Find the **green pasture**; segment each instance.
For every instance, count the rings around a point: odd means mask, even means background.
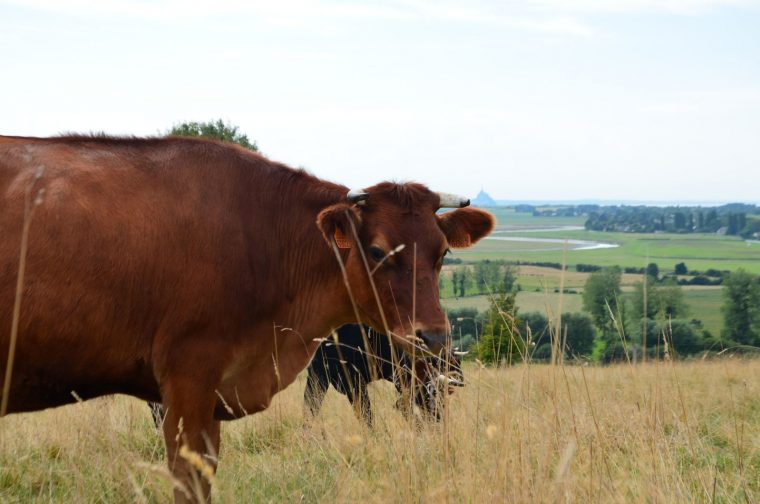
[[[497,223],[496,230],[516,228],[528,228],[532,229],[546,227],[569,226],[583,226],[585,222],[585,217],[536,217],[529,213],[523,213],[515,212],[513,208],[507,207],[489,207],[491,208],[484,208],[495,216]]]
[[[688,268],[703,271],[707,269],[734,270],[740,267],[760,275],[760,243],[745,241],[737,237],[708,234],[653,234],[613,233],[579,230],[561,230],[561,231],[497,233],[493,236],[565,239],[571,239],[618,244],[617,248],[586,250],[572,250],[572,245],[552,243],[500,241],[486,238],[470,249],[456,251],[452,257],[458,257],[465,261],[476,261],[484,259],[516,261],[538,261],[565,262],[572,268],[575,264],[584,263],[602,266],[642,267],[651,262],[657,263],[662,271],[672,270],[677,262],[685,262]],[[582,218],[543,218],[502,209],[494,209],[498,222],[498,230],[510,226],[535,229],[543,227],[582,224]]]
[[[549,316],[555,316],[559,311],[559,305],[561,300],[563,313],[578,312],[582,311],[582,298],[580,294],[565,294],[561,296],[557,293],[549,292],[522,291],[517,293],[516,302],[520,313],[535,312],[539,312]],[[481,311],[487,310],[490,305],[490,297],[486,295],[476,295],[457,299],[453,298],[442,300],[443,306],[448,309],[453,309],[469,307],[473,307]]]
[[[760,243],[744,241],[736,237],[707,234],[638,234],[597,232],[584,230],[524,231],[553,227],[582,225],[584,219],[573,217],[537,217],[508,208],[491,208],[497,219],[496,236],[578,240],[618,244],[617,248],[586,250],[571,250],[572,246],[554,243],[483,240],[471,249],[458,250],[451,256],[469,263],[485,259],[510,261],[567,263],[567,270],[564,274],[556,269],[522,265],[519,269],[517,282],[521,289],[517,296],[517,306],[522,313],[537,311],[552,316],[556,315],[561,301],[563,313],[582,311],[582,289],[588,275],[576,272],[574,266],[579,263],[603,266],[642,267],[651,262],[657,263],[662,273],[671,272],[677,263],[684,262],[690,270],[704,271],[710,269],[733,271],[740,267],[760,275]],[[688,319],[699,319],[714,336],[719,335],[723,324],[721,309],[723,302],[723,291],[721,287],[694,287],[684,287],[684,297],[689,308]],[[445,270],[442,281],[442,302],[446,308],[473,307],[483,311],[489,308],[489,297],[478,293],[474,285],[467,290],[464,298],[454,298],[450,277],[452,265]],[[630,304],[633,294],[633,283],[640,281],[639,275],[624,275],[622,283],[625,298]],[[575,292],[561,294],[555,292],[561,281],[564,288]]]

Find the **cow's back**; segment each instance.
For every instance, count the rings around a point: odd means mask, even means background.
[[[34,208],[31,219],[14,383],[17,392],[36,391],[40,404],[15,405],[25,410],[69,401],[72,389],[84,397],[119,391],[156,399],[157,389],[152,367],[154,339],[179,329],[192,335],[194,325],[225,324],[221,317],[243,324],[253,286],[249,276],[241,213],[241,175],[237,151],[211,143],[185,141],[130,141],[0,139],[0,327],[10,328],[26,205]],[[0,370],[6,366],[8,330],[0,330]],[[255,228],[255,214],[246,223]]]

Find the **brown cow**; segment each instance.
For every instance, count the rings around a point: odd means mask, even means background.
[[[170,468],[195,494],[175,490],[175,501],[208,499],[209,486],[180,454],[180,443],[197,453],[213,455],[205,461],[215,467],[221,421],[266,409],[273,395],[291,383],[332,329],[359,320],[391,335],[395,343],[409,351],[417,342],[435,353],[446,344],[449,327],[439,303],[438,278],[444,253],[451,247],[467,247],[491,231],[494,219],[485,211],[464,208],[437,215],[440,206],[466,206],[467,202],[439,195],[418,184],[381,183],[359,193],[276,163],[236,146],[194,138],[130,139],[74,136],[44,139],[0,136],[0,377],[5,375],[26,209],[32,208],[15,362],[8,399],[8,412],[32,411],[113,393],[125,393],[151,401],[162,401],[168,409],[164,429]]]

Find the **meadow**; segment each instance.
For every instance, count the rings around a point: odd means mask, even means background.
[[[555,316],[561,304],[563,313],[579,312],[583,311],[582,302],[583,285],[590,274],[568,271],[563,274],[559,269],[531,266],[517,266],[517,281],[521,289],[516,296],[516,305],[521,313],[538,312]],[[688,310],[686,318],[696,318],[702,321],[705,328],[715,335],[719,335],[723,322],[721,307],[724,301],[722,286],[684,286],[682,289]],[[442,305],[448,309],[475,308],[480,311],[486,311],[490,306],[491,296],[478,294],[474,286],[466,292],[466,296],[457,298],[453,297],[450,279],[445,271],[444,287],[442,291]],[[635,284],[642,281],[641,275],[623,274],[621,284],[624,299],[630,303],[633,301]],[[561,285],[567,290],[562,294],[554,291]]]
[[[582,263],[604,266],[642,267],[651,262],[657,263],[663,271],[672,271],[676,263],[685,262],[689,269],[704,271],[711,268],[731,271],[740,267],[755,274],[760,274],[760,242],[742,241],[739,237],[710,234],[648,234],[601,232],[572,229],[539,231],[535,230],[563,226],[583,226],[583,217],[535,217],[529,214],[516,213],[508,209],[492,209],[497,219],[496,236],[579,240],[615,244],[619,247],[591,250],[572,250],[572,246],[564,246],[560,243],[546,243],[502,241],[491,239],[483,240],[470,249],[456,251],[453,256],[469,262],[485,259],[515,261],[547,261],[567,264],[570,270],[575,264]]]
[[[388,382],[369,386],[376,415],[376,427],[368,429],[356,419],[345,398],[330,390],[320,417],[306,425],[300,412],[304,377],[278,395],[267,412],[224,424],[220,464],[212,492],[215,502],[600,502],[757,502],[760,498],[760,362],[727,358],[713,361],[663,362],[608,367],[522,364],[508,368],[483,368],[472,362],[464,369],[468,386],[450,396],[446,419],[439,425],[408,423],[394,408],[395,392]],[[165,465],[163,443],[151,421],[147,406],[134,398],[115,396],[31,414],[13,415],[0,420],[0,501],[6,503],[49,502],[164,503],[170,499],[172,482]]]
[[[449,396],[446,418],[440,425],[407,421],[395,408],[395,388],[386,382],[369,385],[376,423],[370,430],[358,421],[345,398],[330,390],[319,418],[305,424],[302,412],[303,376],[276,397],[267,412],[223,424],[219,471],[213,479],[214,502],[601,502],[756,502],[760,500],[760,360],[745,360],[725,354],[717,359],[679,359],[676,348],[673,361],[597,366],[571,362],[554,365],[526,362],[507,368],[485,368],[476,361],[465,362],[466,387]],[[153,425],[146,404],[132,397],[114,396],[31,414],[11,415],[0,420],[0,503],[53,502],[168,502],[174,483],[166,465],[162,438]],[[517,304],[522,313],[534,311],[550,314],[582,311],[581,293],[588,274],[575,272],[571,262],[641,266],[659,261],[662,269],[684,260],[690,268],[722,268],[711,261],[700,267],[697,258],[722,248],[726,260],[752,265],[757,259],[733,248],[732,239],[680,235],[610,236],[623,245],[615,249],[576,251],[518,251],[525,243],[486,241],[470,255],[465,250],[454,255],[469,261],[479,258],[568,262],[568,271],[525,265],[519,266]],[[499,230],[523,230],[524,235],[588,239],[586,231],[524,231],[541,227],[577,226],[578,218],[538,218],[499,209]],[[705,327],[716,335],[721,330],[721,287],[685,287],[684,292],[691,316],[701,319]],[[452,267],[444,269],[443,304],[448,308],[474,306],[483,311],[489,299],[470,290],[465,298],[454,298],[447,277]],[[641,275],[623,275],[623,296],[629,299]],[[656,241],[669,262],[653,260]],[[561,285],[574,293],[553,292]]]
[[[526,265],[517,266],[517,283],[521,289],[516,298],[517,306],[522,313],[538,311],[547,314],[556,314],[561,303],[563,313],[581,311],[583,286],[589,274],[575,271],[575,264],[590,264],[604,267],[613,266],[641,268],[650,263],[656,263],[663,274],[672,274],[676,263],[684,262],[690,270],[705,271],[710,269],[734,271],[739,267],[756,274],[760,273],[760,242],[744,241],[737,237],[709,234],[648,234],[599,232],[580,229],[584,221],[584,217],[543,217],[517,212],[510,208],[500,207],[491,209],[497,220],[494,236],[516,238],[546,238],[560,241],[549,243],[493,240],[483,240],[470,249],[455,251],[452,257],[469,263],[486,259],[513,262],[552,262],[566,265],[566,270]],[[715,335],[719,335],[723,324],[722,306],[723,296],[721,287],[688,286],[683,288],[685,302],[690,307],[687,317],[701,320],[705,328]],[[449,276],[456,265],[444,267],[442,287],[442,304],[449,309],[472,307],[482,311],[490,307],[489,296],[479,294],[474,284],[465,293],[465,297],[455,298]],[[573,250],[573,244],[564,244],[562,240],[575,240],[619,245],[614,248],[604,248],[589,250]],[[623,274],[621,284],[625,299],[632,300],[634,284],[642,281],[641,275]],[[561,295],[555,291],[561,285],[572,292]]]

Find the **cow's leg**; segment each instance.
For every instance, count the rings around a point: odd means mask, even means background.
[[[356,412],[358,417],[365,422],[368,427],[372,427],[373,421],[371,406],[366,383],[361,379],[348,388],[347,395]]]
[[[308,421],[311,420],[318,415],[325,395],[329,386],[329,384],[326,377],[321,377],[313,365],[308,367],[306,387],[304,391],[304,419]]]
[[[166,410],[163,426],[167,455],[170,469],[181,486],[174,489],[174,503],[191,503],[208,502],[210,493],[210,482],[216,470],[220,436],[220,422],[215,420],[213,415],[217,397],[212,390],[203,391],[197,382],[196,383],[168,384],[163,391]]]

